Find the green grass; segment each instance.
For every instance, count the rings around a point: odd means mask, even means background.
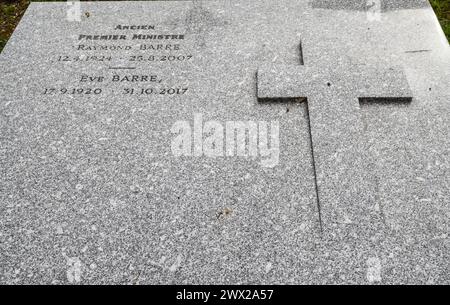
[[[0,52],[2,50],[19,21],[28,5],[31,0],[0,0]],[[450,0],[429,0],[434,9],[438,17],[444,31],[448,39],[450,40]],[[53,0],[36,0],[43,2]]]
[[[14,29],[22,16],[24,11],[30,2],[27,0],[14,1],[10,1],[0,0],[0,53]]]

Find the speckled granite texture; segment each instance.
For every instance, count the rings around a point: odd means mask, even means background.
[[[434,14],[426,1],[381,1],[380,15],[368,15],[364,1],[228,0],[220,1],[116,2],[82,3],[80,21],[68,21],[68,3],[32,3],[0,57],[0,284],[311,284],[450,284],[449,206],[450,198],[450,49]],[[254,121],[279,123],[279,163],[274,167],[262,167],[259,158],[218,156],[175,157],[171,149],[173,123],[182,120],[192,123],[199,113],[204,122]],[[117,35],[117,39],[97,40],[95,36]],[[147,26],[139,29],[120,28],[116,25]],[[157,35],[144,39],[132,39],[133,35]],[[152,87],[150,95],[140,91]]]

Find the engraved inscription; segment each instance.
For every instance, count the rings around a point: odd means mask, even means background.
[[[94,65],[104,68],[94,74],[84,72],[74,77],[78,82],[72,85],[46,87],[41,90],[43,95],[98,95],[114,93],[129,96],[140,96],[183,95],[189,93],[189,87],[179,81],[173,81],[170,76],[166,78],[163,72],[158,72],[166,65],[178,65],[194,61],[194,56],[185,45],[188,37],[183,33],[165,33],[156,26],[151,24],[135,25],[124,25],[120,24],[112,26],[110,31],[106,33],[79,33],[75,36],[70,54],[57,54],[50,59],[51,63],[67,66],[71,65],[82,68],[88,65]],[[134,70],[138,70],[143,67],[147,70],[143,73],[128,73]],[[138,43],[143,40],[148,41],[144,43]]]

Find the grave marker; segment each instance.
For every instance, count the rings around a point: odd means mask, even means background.
[[[449,191],[448,170],[450,99],[450,51],[434,14],[426,1],[381,1],[381,11],[370,17],[359,5],[367,1],[253,0],[231,0],[223,1],[129,1],[65,3],[32,3],[0,56],[0,284],[95,283],[165,284],[276,283],[284,284],[449,283],[448,264]],[[177,155],[171,147],[179,138],[182,148]],[[279,97],[286,107],[270,101]]]
[[[320,157],[331,152],[343,143],[336,143],[333,137],[330,142],[326,139],[330,133],[345,134],[345,130],[327,130],[327,126],[317,125],[316,121],[327,125],[328,107],[345,107],[344,104],[353,104],[349,108],[356,112],[359,106],[359,102],[412,102],[412,93],[401,67],[381,68],[375,68],[371,66],[354,66],[333,68],[329,66],[313,67],[304,66],[303,51],[302,43],[300,43],[300,65],[263,67],[258,70],[257,81],[257,94],[259,102],[266,102],[289,99],[298,100],[303,100],[307,103],[308,123],[311,140],[315,177],[317,204],[322,227],[321,205],[326,206],[327,222],[333,222],[337,220],[335,210],[339,210],[341,205],[345,205],[350,198],[334,196],[333,201],[339,203],[334,205],[330,202],[321,202],[321,189],[329,189],[341,181],[349,181],[354,177],[346,177],[347,173],[334,177],[331,181],[327,181],[326,177],[330,177],[339,165],[337,164],[333,167],[322,166]],[[351,146],[360,139],[356,137],[346,140],[352,143],[345,143]],[[316,155],[314,151],[320,151],[325,147],[333,144],[337,145],[332,149],[328,147]],[[349,196],[356,197],[361,195],[361,188]],[[358,154],[357,145],[350,154]],[[357,126],[362,123],[357,119],[352,123]],[[364,184],[364,181],[352,181],[353,183]],[[338,119],[346,121],[345,116]],[[322,139],[329,142],[321,143]],[[359,115],[353,115],[356,119]],[[321,177],[318,182],[317,176]]]

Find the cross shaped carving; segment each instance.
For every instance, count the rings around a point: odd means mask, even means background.
[[[366,180],[371,178],[366,168],[364,153],[361,143],[362,129],[360,102],[407,103],[412,100],[412,94],[406,77],[401,67],[384,68],[373,65],[329,66],[312,66],[304,65],[302,48],[300,45],[300,65],[270,65],[259,68],[257,74],[257,97],[259,102],[284,101],[293,99],[306,102],[314,173],[315,177],[317,203],[321,230],[327,227],[354,223],[356,217],[365,217],[370,204],[371,190]]]

